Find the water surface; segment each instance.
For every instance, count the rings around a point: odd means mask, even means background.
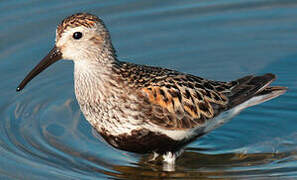
[[[122,1],[65,1],[12,0],[0,2],[0,75],[1,79],[0,92],[0,179],[157,179],[216,178],[220,177],[231,178],[297,177],[297,72],[297,2],[293,0],[248,0],[156,1],[134,0]],[[15,93],[15,88],[24,77],[53,46],[56,26],[62,19],[71,14],[82,11],[96,14],[104,20],[111,34],[119,59],[136,63],[166,67],[216,80],[226,81],[235,79],[248,74],[263,74],[269,72],[277,74],[278,78],[274,85],[289,86],[289,91],[281,97],[260,105],[245,110],[230,122],[198,140],[188,146],[185,153],[177,161],[176,172],[164,172],[160,166],[146,163],[145,157],[114,149],[104,143],[83,117],[76,102],[73,87],[73,64],[69,61],[60,61],[35,78],[21,93]]]

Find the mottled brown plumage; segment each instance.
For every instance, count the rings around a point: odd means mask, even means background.
[[[247,76],[234,81],[226,82],[214,81],[168,69],[135,64],[119,61],[116,56],[108,31],[102,21],[96,16],[85,13],[78,13],[63,20],[56,30],[56,44],[52,51],[31,71],[19,86],[18,90],[22,89],[29,81],[47,67],[61,58],[74,60],[74,70],[75,94],[81,109],[85,117],[96,130],[113,146],[120,149],[140,153],[156,152],[164,155],[164,161],[170,164],[174,164],[175,157],[182,148],[192,141],[224,123],[237,114],[244,108],[258,104],[276,97],[286,92],[286,87],[268,87],[275,78],[275,74],[267,74],[260,76]],[[77,32],[81,36],[74,36]]]
[[[145,103],[149,104],[152,111],[149,115],[152,117],[146,116],[152,122],[167,129],[182,129],[193,128],[206,122],[206,120],[214,117],[224,110],[228,109],[228,99],[225,94],[231,90],[238,83],[235,81],[228,83],[212,81],[188,74],[186,74],[171,70],[162,68],[139,65],[123,62],[118,62],[116,66],[114,66],[114,71],[122,76],[122,81],[127,81],[130,88],[135,88],[135,92],[144,93],[147,99]]]
[[[199,77],[163,68],[139,65],[123,62],[118,62],[114,67],[114,71],[122,76],[122,81],[128,82],[129,88],[135,88],[135,92],[139,91],[145,93],[147,99],[144,103],[144,108],[148,104],[151,111],[146,118],[159,126],[170,129],[182,129],[195,128],[196,126],[200,126],[224,111],[228,110],[245,101],[263,91],[258,92],[258,90],[269,84],[275,79],[275,75],[271,74],[267,74],[262,76],[247,76],[234,81],[228,82],[212,81]],[[279,86],[276,90],[282,90],[287,89]],[[271,87],[267,87],[266,89],[271,89]]]

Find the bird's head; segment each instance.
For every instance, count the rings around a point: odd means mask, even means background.
[[[72,60],[75,62],[83,62],[83,64],[88,64],[94,62],[104,64],[112,61],[115,57],[115,53],[111,42],[109,33],[101,19],[94,15],[86,13],[78,13],[65,18],[58,26],[56,32],[56,38],[55,45],[53,48],[40,62],[25,78],[20,84],[17,89],[17,92],[21,90],[25,87],[27,83],[45,69],[55,62],[61,59],[65,59]]]

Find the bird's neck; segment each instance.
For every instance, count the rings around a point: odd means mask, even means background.
[[[128,88],[124,85],[125,81],[119,73],[118,69],[120,65],[116,63],[103,66],[96,64],[84,64],[79,62],[75,62],[74,81],[75,79],[75,92],[77,100],[83,113],[85,117],[89,122],[98,132],[102,132],[114,134],[121,132],[123,128],[128,131],[132,126],[131,123],[124,121],[125,126],[118,122],[119,116],[122,116],[118,112],[114,110],[124,106],[121,97],[126,94],[125,88]]]
[[[113,88],[119,88],[111,85],[117,84],[116,79],[116,75],[113,71],[113,67],[117,60],[115,59],[106,59],[103,61],[87,61],[89,60],[75,61],[74,64],[74,71],[75,91],[77,99],[81,103],[85,103],[95,101],[101,101],[109,97],[113,91]]]

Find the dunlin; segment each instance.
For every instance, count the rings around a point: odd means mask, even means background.
[[[269,73],[261,76],[255,76],[251,75],[229,82],[214,81],[168,69],[135,64],[118,60],[108,31],[102,20],[96,16],[86,13],[79,13],[68,17],[59,24],[56,31],[56,40],[54,48],[49,53],[25,78],[18,87],[17,91],[22,90],[29,81],[53,63],[61,59],[74,60],[74,81],[76,98],[85,117],[89,122],[111,146],[119,149],[137,153],[152,153],[163,156],[164,163],[174,165],[177,156],[184,146],[226,122],[245,108],[258,104],[276,97],[284,93],[287,88],[278,86],[268,86],[275,79],[275,75]]]

